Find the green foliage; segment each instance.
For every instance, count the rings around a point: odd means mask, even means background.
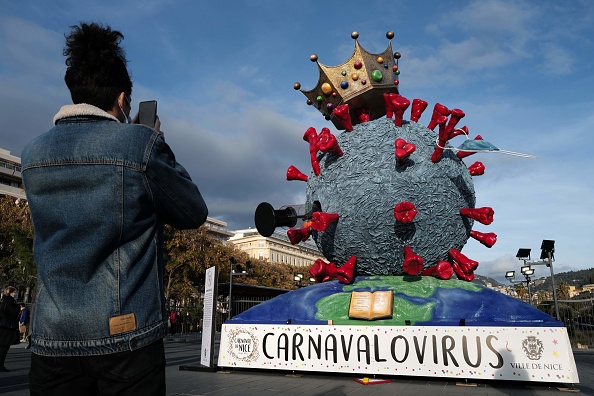
[[[35,284],[36,269],[34,262],[32,248],[33,250],[32,224],[28,205],[24,202],[11,197],[2,196],[0,199],[0,286],[8,285],[12,285],[20,289],[33,288]]]

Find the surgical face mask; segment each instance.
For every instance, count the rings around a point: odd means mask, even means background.
[[[129,124],[133,123],[132,122],[131,118],[130,116],[125,114],[124,110],[120,107],[120,111],[121,109],[123,116],[124,114],[124,123]]]
[[[133,123],[132,122],[131,117],[125,113],[121,106],[120,107],[120,111],[121,109],[123,116],[124,114],[124,123],[129,124]],[[127,96],[124,96],[124,100],[125,100],[129,107],[131,107],[131,105],[130,101]]]

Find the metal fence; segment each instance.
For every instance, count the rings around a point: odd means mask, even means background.
[[[557,300],[560,319],[566,326],[572,347],[577,348],[585,348],[594,347],[594,298],[586,299]],[[556,310],[553,301],[547,300],[538,304],[537,308],[556,318]]]

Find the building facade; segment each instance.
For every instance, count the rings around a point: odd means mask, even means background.
[[[26,198],[22,183],[21,164],[21,159],[10,154],[10,151],[0,148],[0,195],[11,196],[21,200]]]
[[[256,229],[248,229],[233,231],[234,236],[230,237],[228,241],[248,254],[250,258],[266,260],[272,263],[282,263],[291,265],[297,267],[309,267],[318,259],[322,259],[326,261],[317,248],[315,244],[311,239],[296,245],[292,245],[285,232],[277,230],[269,237],[265,237],[259,234]]]

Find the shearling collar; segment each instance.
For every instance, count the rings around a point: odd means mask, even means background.
[[[90,116],[101,117],[113,120],[120,122],[116,117],[95,106],[88,104],[82,104],[64,105],[54,117],[53,121],[54,125],[60,120],[66,118],[70,117],[83,116]]]

